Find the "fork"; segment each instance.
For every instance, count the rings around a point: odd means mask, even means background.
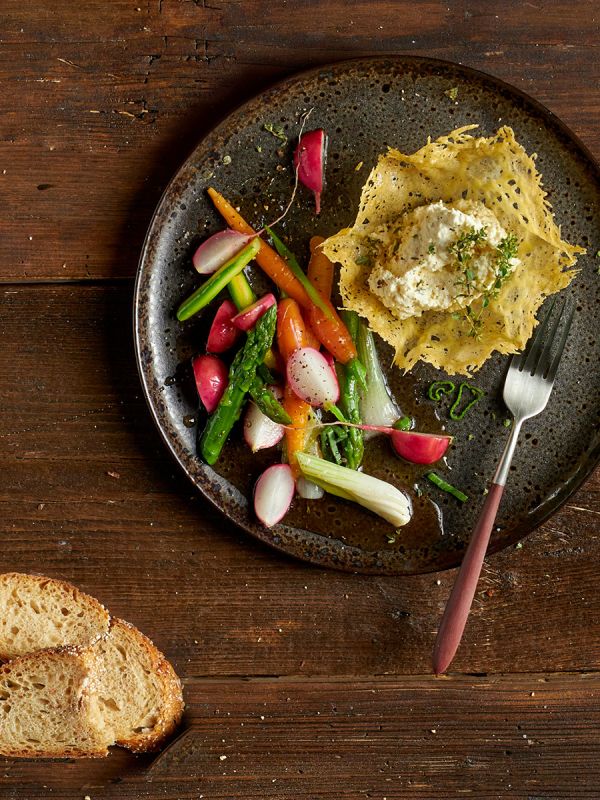
[[[574,314],[574,307],[565,300],[560,312],[550,325],[555,303],[553,299],[547,313],[523,353],[513,355],[505,381],[503,393],[504,402],[513,415],[514,421],[510,435],[492,482],[446,606],[437,635],[433,653],[433,668],[436,675],[445,672],[452,661],[461,640],[476,589],[487,548],[505,486],[520,431],[524,422],[542,412],[548,402]]]

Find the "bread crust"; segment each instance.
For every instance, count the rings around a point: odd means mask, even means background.
[[[182,718],[184,707],[181,683],[171,664],[153,642],[134,626],[126,621],[113,617],[108,637],[120,627],[131,639],[135,645],[147,658],[150,663],[152,671],[160,678],[161,686],[161,702],[159,708],[159,718],[150,730],[138,733],[132,733],[129,737],[116,739],[116,744],[136,752],[146,752],[158,750],[175,731]]]

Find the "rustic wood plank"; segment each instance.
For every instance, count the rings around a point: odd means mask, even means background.
[[[596,123],[599,102],[589,87],[599,83],[597,25],[588,19],[588,2],[550,4],[542,13],[513,0],[497,14],[483,2],[378,3],[376,15],[366,1],[353,3],[350,15],[343,0],[289,4],[278,0],[268,5],[268,15],[260,2],[192,2],[188,0],[118,0],[106,11],[106,4],[93,0],[73,15],[71,2],[61,0],[44,10],[13,0],[6,0],[1,11],[0,91],[0,197],[5,211],[0,222],[0,281],[58,280],[121,277],[134,274],[141,243],[152,212],[166,184],[186,153],[227,111],[275,81],[299,69],[349,57],[398,52],[447,58],[488,70],[536,96],[569,124],[596,154],[600,153],[600,135]],[[306,18],[320,20],[306,31]]]
[[[188,733],[154,762],[115,750],[106,760],[63,763],[0,761],[0,791],[6,800],[59,797],[64,800],[110,798],[250,798],[280,800],[356,800],[360,798],[523,798],[568,798],[572,800],[596,798],[600,769],[600,743],[598,739],[600,675],[520,675],[439,679],[424,677],[366,680],[250,680],[188,680],[185,687]]]
[[[141,395],[130,343],[122,332],[129,330],[130,295],[125,286],[8,286],[1,290],[0,333],[2,340],[0,443],[2,478],[0,485],[0,570],[42,571],[69,579],[100,598],[116,614],[129,618],[165,649],[183,675],[355,675],[428,672],[434,634],[455,573],[406,578],[353,576],[313,568],[275,553],[230,526],[198,496],[170,460],[151,422]],[[595,623],[600,612],[596,565],[600,557],[598,529],[599,472],[567,506],[519,549],[506,551],[489,559],[464,643],[453,668],[473,672],[592,669],[599,667],[600,631]]]

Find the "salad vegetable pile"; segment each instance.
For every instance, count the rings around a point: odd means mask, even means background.
[[[197,392],[208,416],[199,437],[199,454],[208,465],[215,465],[236,422],[243,416],[243,437],[253,452],[283,444],[254,486],[254,507],[257,518],[268,527],[284,518],[296,492],[306,499],[318,499],[326,492],[360,504],[397,527],[407,524],[412,512],[409,497],[397,487],[361,470],[367,435],[386,434],[398,456],[416,464],[432,464],[444,456],[452,437],[413,431],[414,420],[403,416],[382,371],[371,329],[354,311],[338,311],[332,302],[335,266],[322,251],[322,237],[312,237],[307,271],[270,226],[256,232],[218,191],[210,187],[207,193],[228,227],[205,240],[193,255],[194,268],[206,281],[178,306],[177,317],[181,323],[215,303],[205,351],[192,359]],[[314,193],[319,214],[327,137],[321,129],[301,135],[294,156],[295,176]],[[273,290],[257,298],[243,270],[253,260],[274,283]],[[432,388],[431,400],[453,390],[454,384]],[[230,299],[218,298],[225,289]]]

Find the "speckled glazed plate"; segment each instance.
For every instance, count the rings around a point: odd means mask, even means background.
[[[406,377],[391,369],[389,379],[405,413],[414,414],[420,430],[439,430],[443,421],[455,439],[442,473],[471,498],[463,505],[431,486],[422,473],[393,457],[384,441],[369,442],[364,469],[410,490],[415,508],[414,518],[393,543],[387,542],[391,526],[358,507],[331,497],[312,503],[296,498],[284,523],[267,530],[255,522],[250,501],[255,478],[277,456],[267,450],[253,457],[236,430],[215,469],[203,464],[196,454],[197,429],[201,426],[189,358],[203,348],[208,320],[198,317],[181,326],[173,315],[177,306],[199,283],[190,261],[198,241],[223,226],[204,192],[210,184],[222,191],[257,227],[274,218],[289,198],[292,183],[291,152],[301,114],[312,107],[310,127],[324,127],[330,138],[322,217],[314,218],[312,200],[303,190],[280,231],[296,253],[305,256],[311,235],[329,235],[353,221],[362,185],[377,158],[390,145],[409,152],[463,124],[478,123],[481,135],[489,135],[504,123],[510,125],[527,151],[538,153],[538,166],[565,239],[588,248],[588,256],[579,259],[580,272],[565,293],[574,298],[577,312],[552,398],[544,414],[525,424],[490,549],[497,550],[518,541],[556,510],[589,474],[600,458],[600,334],[600,280],[594,255],[600,245],[600,175],[597,165],[576,138],[550,112],[515,89],[491,77],[452,63],[404,57],[350,61],[306,72],[277,85],[239,108],[203,139],[168,186],[151,223],[142,254],[135,292],[135,335],[140,374],[151,412],[170,450],[197,488],[231,520],[269,545],[316,564],[353,571],[388,574],[421,573],[458,565],[508,432],[500,391],[509,360],[498,355],[489,360],[475,379],[487,394],[463,422],[447,422],[447,409],[437,408],[426,398],[426,387],[441,374],[423,364]],[[286,144],[264,129],[265,123],[281,125],[289,138]],[[389,354],[382,348],[384,363],[390,363]],[[253,273],[250,278],[260,285],[261,277]],[[447,93],[457,87],[456,101]]]

